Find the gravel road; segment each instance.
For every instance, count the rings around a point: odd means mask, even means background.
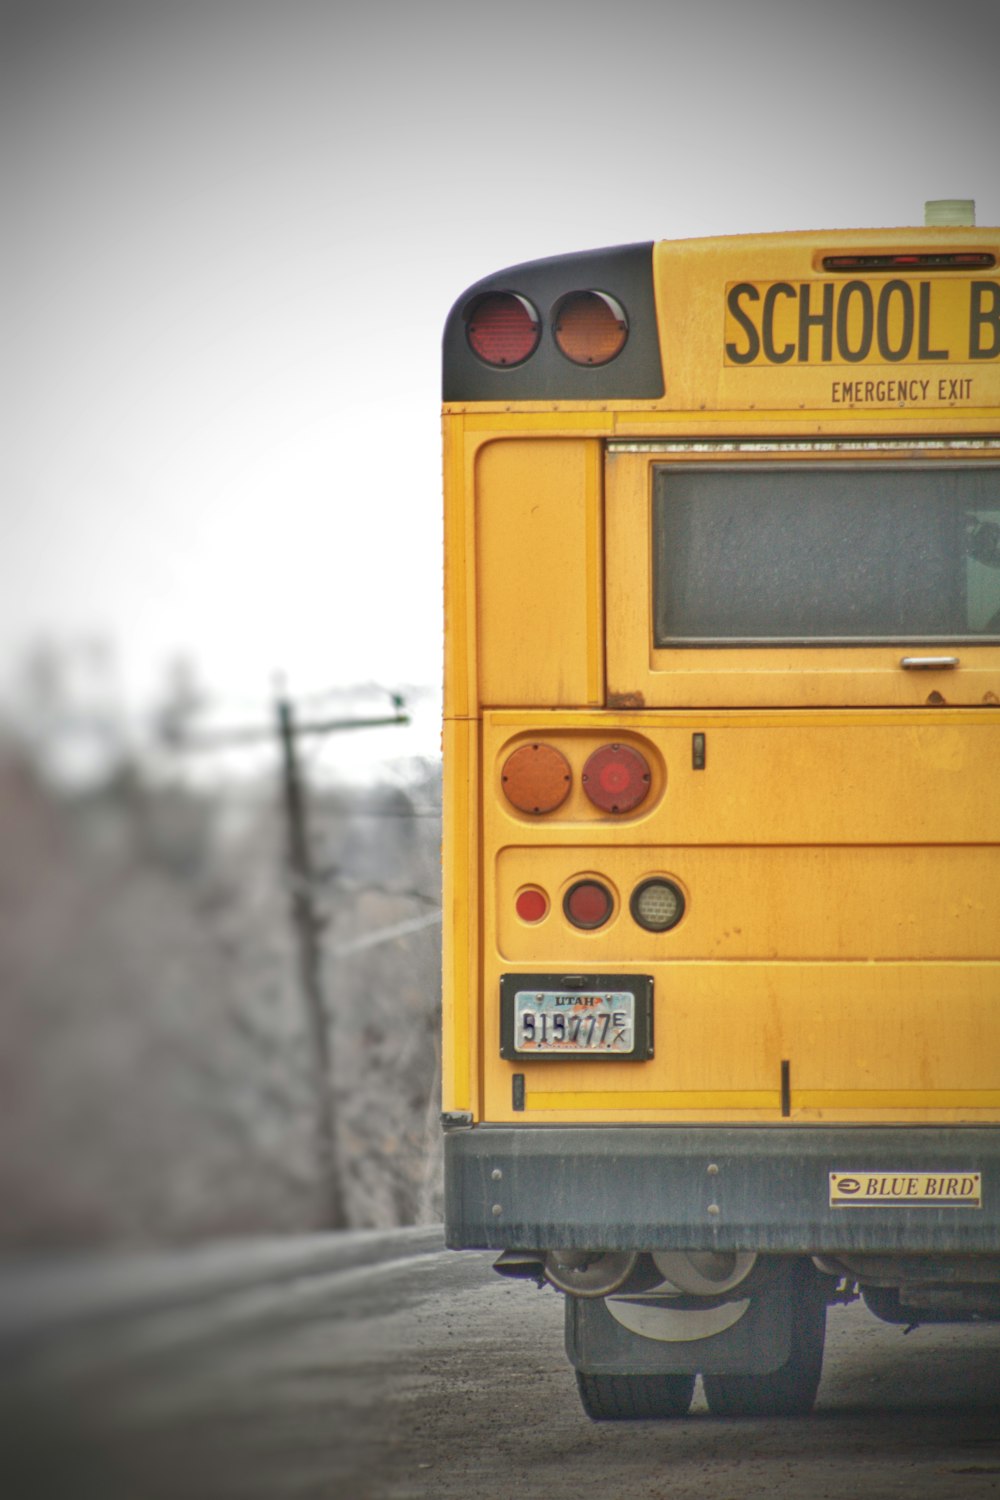
[[[879,1323],[859,1305],[831,1309],[826,1367],[815,1414],[805,1419],[722,1421],[709,1416],[699,1390],[690,1417],[678,1422],[593,1424],[583,1415],[562,1349],[562,1299],[494,1276],[489,1254],[449,1254],[427,1233],[373,1266],[346,1264],[189,1306],[179,1303],[143,1318],[133,1311],[108,1325],[49,1335],[1,1369],[3,1500],[437,1500],[619,1500],[748,1500],[903,1497],[907,1500],[972,1500],[1000,1496],[1000,1325],[903,1331]]]

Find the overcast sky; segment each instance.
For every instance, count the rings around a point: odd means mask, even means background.
[[[1000,224],[1000,9],[994,0],[748,0],[460,3],[213,3],[20,0],[4,9],[0,93],[5,253],[0,281],[5,441],[0,459],[4,571],[0,602],[0,681],[32,637],[104,636],[114,643],[126,685],[136,702],[158,689],[166,660],[183,651],[224,699],[265,700],[277,669],[302,693],[363,680],[436,684],[440,674],[439,336],[446,310],[468,283],[503,265],[543,255],[635,240],[755,230],[921,223],[926,197],[974,196],[980,225]]]

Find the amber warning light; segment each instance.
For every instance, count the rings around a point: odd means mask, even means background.
[[[615,299],[604,292],[589,290],[574,292],[561,299],[555,310],[553,332],[556,344],[565,357],[576,364],[598,366],[608,363],[620,353],[628,337],[628,324],[624,309]]]

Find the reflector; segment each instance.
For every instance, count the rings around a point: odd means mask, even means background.
[[[577,364],[599,366],[608,363],[620,353],[628,337],[628,322],[623,306],[608,294],[597,291],[579,291],[571,293],[558,302],[553,316],[553,333],[557,346],[568,359]]]
[[[541,814],[550,812],[562,804],[569,792],[572,778],[569,763],[559,750],[544,743],[533,743],[520,746],[505,761],[501,775],[501,784],[508,801],[522,813]]]
[[[615,743],[599,747],[586,761],[582,775],[582,785],[590,801],[601,810],[618,814],[630,812],[646,798],[651,784],[651,775],[648,763],[640,752],[628,746]]]
[[[472,304],[467,314],[467,337],[472,350],[485,362],[493,366],[510,367],[523,363],[536,349],[540,334],[540,318],[534,306],[525,298],[517,294],[504,292],[485,295]]]

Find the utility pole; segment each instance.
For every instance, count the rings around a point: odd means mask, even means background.
[[[291,880],[291,917],[297,939],[299,975],[311,1044],[317,1161],[323,1196],[323,1228],[343,1229],[347,1222],[344,1194],[337,1149],[336,1108],[331,1075],[330,1021],[324,1001],[322,979],[321,919],[315,903],[313,868],[303,789],[297,753],[294,708],[287,698],[276,700],[277,726],[282,750],[283,786],[287,833],[287,854]]]
[[[331,1018],[327,1015],[323,987],[322,918],[317,905],[309,832],[306,790],[297,754],[297,740],[304,736],[398,724],[410,724],[401,695],[393,693],[393,716],[297,722],[292,701],[280,695],[275,702],[276,728],[282,754],[282,784],[287,836],[287,860],[291,886],[290,913],[297,944],[299,977],[310,1045],[316,1157],[323,1198],[322,1228],[337,1229],[347,1227],[346,1203],[337,1147],[337,1118],[332,1076]],[[175,749],[213,750],[270,739],[275,730],[255,726],[230,728],[196,735],[173,736],[170,741]]]

